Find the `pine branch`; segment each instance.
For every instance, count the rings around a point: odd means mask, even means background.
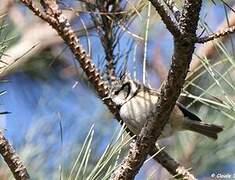
[[[13,147],[12,146],[4,136],[2,132],[0,130],[0,153],[2,156],[4,160],[7,164],[16,180],[25,180],[29,179],[29,175],[26,168],[23,164],[23,163],[20,158],[16,153]]]
[[[200,38],[197,38],[196,42],[199,43],[205,43],[209,41],[213,40],[226,36],[235,32],[235,26],[231,26],[231,27],[226,28],[215,33],[211,34],[211,35]]]
[[[54,28],[69,47],[80,64],[82,69],[83,69],[88,78],[90,83],[94,86],[98,94],[98,95],[101,99],[107,96],[108,92],[108,88],[103,81],[97,69],[90,58],[82,47],[79,40],[76,36],[68,21],[64,15],[62,13],[55,1],[51,0],[46,0],[42,2],[45,12],[41,12],[32,2],[31,0],[21,0],[21,2],[25,4],[30,10],[34,12],[34,14],[41,18],[43,20],[47,22]],[[118,113],[115,105],[111,100],[107,99],[103,101],[109,108],[111,112],[115,115],[120,122],[122,122]],[[165,153],[164,157],[158,158],[161,159],[163,160],[158,162],[164,162],[171,159],[170,156]],[[168,169],[171,169],[171,167],[164,166]],[[173,171],[168,171],[171,172]],[[177,174],[172,174],[175,175]]]
[[[115,14],[115,12],[121,12],[121,2],[119,1],[106,1],[104,2],[100,2],[95,5],[94,4],[92,5],[88,2],[87,4],[86,2],[87,10],[95,12],[90,14],[92,18],[92,20],[96,27],[97,28],[100,39],[100,40],[105,51],[106,67],[106,71],[108,79],[111,82],[115,80],[116,78],[115,73],[116,65],[114,51],[116,45],[117,39],[115,32],[115,28],[117,27],[118,22],[123,15],[119,14]]]

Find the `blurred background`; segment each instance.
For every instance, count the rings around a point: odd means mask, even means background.
[[[12,0],[0,0],[1,5],[0,10],[0,57],[0,76],[2,80],[0,84],[0,110],[10,112],[10,114],[0,115],[0,127],[28,168],[32,179],[68,179],[71,174],[83,174],[82,176],[72,175],[72,179],[90,179],[86,176],[94,170],[107,146],[111,141],[114,146],[121,127],[98,97],[70,51],[53,29],[46,23],[42,21],[23,5]],[[115,65],[117,75],[121,71],[127,71],[134,78],[153,88],[158,88],[165,77],[170,64],[173,50],[173,42],[172,37],[149,2],[145,1],[119,1],[114,3],[102,1],[64,1],[58,2],[73,26],[83,46],[90,55],[102,74],[106,77],[108,73],[107,68],[110,63]],[[212,173],[219,174],[235,174],[235,125],[235,82],[234,35],[229,35],[222,39],[197,46],[186,82],[180,101],[205,121],[224,125],[225,129],[219,136],[218,140],[214,141],[197,134],[188,132],[181,132],[174,136],[160,141],[160,145],[166,149],[170,154],[198,177],[202,179],[210,179]],[[201,17],[197,33],[201,37],[229,26],[235,25],[235,8],[233,1],[211,1],[203,1]],[[156,161],[149,160],[135,179],[167,179],[171,177]],[[115,167],[117,157],[119,163],[125,154],[128,144],[128,137],[118,138],[119,148],[125,145],[122,152],[118,149],[115,153],[115,157],[107,162]],[[0,168],[0,179],[13,179],[5,163],[1,159]],[[79,160],[76,164],[76,159],[81,151],[87,159]],[[102,179],[101,175],[107,167],[98,175],[92,179]],[[176,1],[176,6],[181,10],[181,1]],[[87,153],[83,148],[84,143],[91,152]],[[74,165],[78,165],[77,170],[72,171]],[[90,145],[85,139],[92,140]]]

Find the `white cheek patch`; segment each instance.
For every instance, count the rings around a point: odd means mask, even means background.
[[[123,94],[119,94],[119,95],[112,98],[113,102],[114,102],[118,105],[121,105],[125,103],[126,102],[125,98]]]

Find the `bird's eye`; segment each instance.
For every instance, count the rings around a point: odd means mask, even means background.
[[[116,92],[115,90],[114,95],[118,95],[120,91],[120,90],[117,91]]]
[[[127,98],[130,92],[130,83],[128,82],[124,84],[123,84],[121,88],[113,93],[115,94],[113,95],[117,95],[116,96],[120,94],[118,93],[122,93],[122,95],[126,96],[123,98]]]

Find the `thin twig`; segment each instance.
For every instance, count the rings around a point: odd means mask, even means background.
[[[217,47],[214,43],[210,42],[207,42],[209,43],[203,44],[198,50],[196,53],[199,57],[205,57],[209,60],[210,60],[214,59],[211,57],[215,57],[218,56]],[[195,72],[194,72],[201,64],[200,58],[199,59],[196,55],[190,65],[190,72],[188,79],[189,81],[194,78],[197,74],[201,72],[201,68],[198,69],[196,74]],[[234,11],[231,10],[229,13],[228,17],[229,21],[229,25],[231,26],[235,26],[235,20]],[[221,29],[225,29],[228,27],[228,23],[226,18],[219,26],[217,29],[217,31],[220,31]],[[229,36],[224,36],[220,38],[220,40],[223,44],[224,43],[227,41]],[[235,8],[235,4],[234,6],[230,9],[234,9]]]
[[[115,74],[116,64],[114,50],[117,44],[117,39],[115,31],[116,32],[117,31],[118,23],[119,22],[121,18],[125,16],[125,14],[113,14],[116,12],[121,12],[122,10],[121,5],[121,1],[104,1],[106,2],[98,3],[95,5],[90,5],[90,3],[86,3],[86,5],[87,9],[97,13],[92,13],[90,14],[93,22],[95,25],[97,29],[99,34],[100,40],[105,51],[106,66],[107,80],[111,82],[115,80],[116,78]]]
[[[235,32],[235,26],[230,26],[232,27],[228,27],[224,29],[219,31],[219,32],[214,33],[211,35],[200,38],[197,38],[196,42],[199,43],[206,43],[206,42],[220,38],[224,36],[226,36]]]

